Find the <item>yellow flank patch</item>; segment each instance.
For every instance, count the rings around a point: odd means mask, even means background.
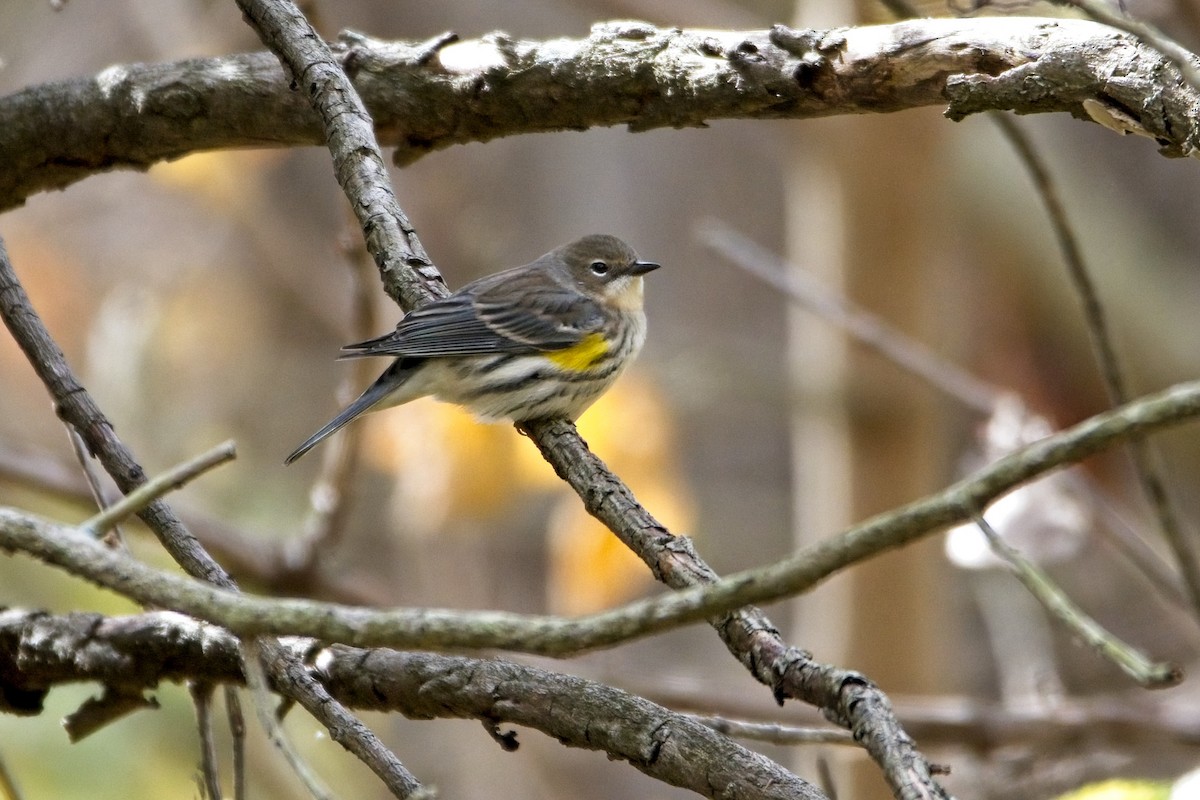
[[[607,341],[600,333],[591,333],[584,337],[580,342],[565,349],[549,352],[545,354],[547,358],[566,370],[580,372],[585,371],[594,366],[608,354],[609,348]]]

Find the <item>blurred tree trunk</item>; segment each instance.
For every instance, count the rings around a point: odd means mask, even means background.
[[[938,240],[937,202],[930,202],[928,189],[939,151],[930,113],[809,121],[797,134],[786,189],[787,251],[791,263],[923,341],[937,331],[932,260],[925,243]],[[944,461],[935,402],[927,390],[875,356],[856,350],[839,329],[798,307],[791,312],[790,341],[793,394],[794,542],[798,548],[829,536],[851,523],[917,497],[937,484]],[[796,602],[796,629],[790,637],[822,659],[863,671],[890,693],[924,693],[943,688],[938,656],[940,548],[938,540],[932,539],[867,563]],[[892,795],[863,759],[855,758],[832,770],[839,796],[882,800]],[[832,18],[846,8],[815,3],[800,9],[793,22],[816,27],[862,21]],[[810,764],[801,764],[801,774],[815,775]]]

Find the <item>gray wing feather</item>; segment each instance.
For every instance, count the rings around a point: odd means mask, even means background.
[[[585,335],[601,327],[603,317],[598,305],[577,292],[540,281],[529,282],[511,274],[499,273],[468,285],[453,295],[433,302],[407,315],[394,331],[377,338],[344,347],[344,358],[375,356],[440,357],[462,355],[520,354],[563,349],[579,342]],[[512,302],[515,293],[520,293],[521,301],[519,309]]]

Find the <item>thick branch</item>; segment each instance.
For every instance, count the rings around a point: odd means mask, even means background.
[[[290,662],[315,661],[314,673],[334,698],[348,706],[368,710],[398,712],[417,719],[456,718],[478,719],[494,731],[501,722],[534,728],[570,746],[598,750],[629,763],[653,778],[711,797],[820,799],[821,793],[765,757],[744,748],[690,718],[623,691],[594,682],[502,661],[333,646],[310,654],[310,642],[288,640]],[[54,615],[13,609],[0,613],[0,712],[37,714],[46,693],[57,684],[91,680],[135,695],[164,681],[242,682],[237,640],[226,632],[170,612],[154,612],[128,617],[105,617],[95,614]],[[498,734],[506,746],[516,746],[515,733]]]
[[[1196,96],[1161,55],[1109,27],[1086,21],[1016,17],[979,19],[921,19],[889,25],[819,31],[720,31],[661,29],[638,23],[600,24],[585,38],[517,42],[503,34],[447,45],[449,36],[428,44],[390,43],[349,35],[335,49],[375,122],[378,139],[403,163],[451,145],[525,133],[624,125],[635,131],[664,127],[692,127],[731,118],[778,119],[892,111],[948,103],[953,120],[984,110],[1014,110],[1020,113],[1066,112],[1085,119],[1084,99],[1160,143],[1167,155],[1190,155],[1197,145]],[[155,65],[115,66],[91,78],[34,86],[0,100],[0,210],[20,204],[33,193],[67,186],[94,173],[120,168],[139,169],[200,150],[322,144],[322,125],[303,96],[290,89],[273,55],[256,53]]]

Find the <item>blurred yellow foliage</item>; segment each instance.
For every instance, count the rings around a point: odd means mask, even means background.
[[[363,448],[368,462],[395,477],[395,506],[404,531],[410,535],[441,535],[449,530],[454,519],[497,519],[509,513],[525,488],[515,478],[519,436],[511,426],[481,424],[460,408],[426,398],[373,415],[374,432],[366,435]]]
[[[257,191],[261,184],[261,177],[271,165],[286,157],[286,150],[261,149],[250,151],[218,151],[194,154],[174,161],[157,164],[150,171],[151,178],[166,186],[184,191],[200,199],[214,209],[229,212],[242,208],[251,209],[258,207],[262,201]],[[251,175],[260,177],[254,180],[247,180]]]
[[[677,446],[673,424],[659,392],[636,374],[623,379],[580,419],[579,430],[587,442],[626,483],[645,506],[667,528],[678,533],[691,529],[694,519],[693,503],[676,462]],[[547,591],[549,609],[555,613],[577,615],[608,608],[635,595],[653,582],[649,569],[602,524],[586,513],[575,494],[566,489],[550,521],[550,569]],[[524,449],[525,459],[530,472],[555,483],[559,480],[532,447]]]
[[[548,595],[550,608],[559,613],[579,614],[613,605],[643,589],[651,580],[648,569],[603,526],[584,511],[577,496],[557,478],[532,445],[524,441],[510,425],[482,425],[459,407],[424,399],[373,416],[374,432],[365,436],[365,458],[395,479],[394,506],[398,527],[409,535],[432,536],[452,532],[459,521],[501,520],[518,512],[531,496],[551,491],[561,496],[547,522],[549,560]],[[693,521],[692,503],[675,462],[676,445],[672,422],[656,389],[636,373],[625,377],[581,418],[578,428],[591,447],[625,480],[654,515],[672,530],[687,530]],[[464,530],[478,530],[480,525],[464,526]]]
[[[1060,796],[1057,800],[1167,800],[1170,793],[1170,784],[1150,781],[1117,779],[1091,784]]]

